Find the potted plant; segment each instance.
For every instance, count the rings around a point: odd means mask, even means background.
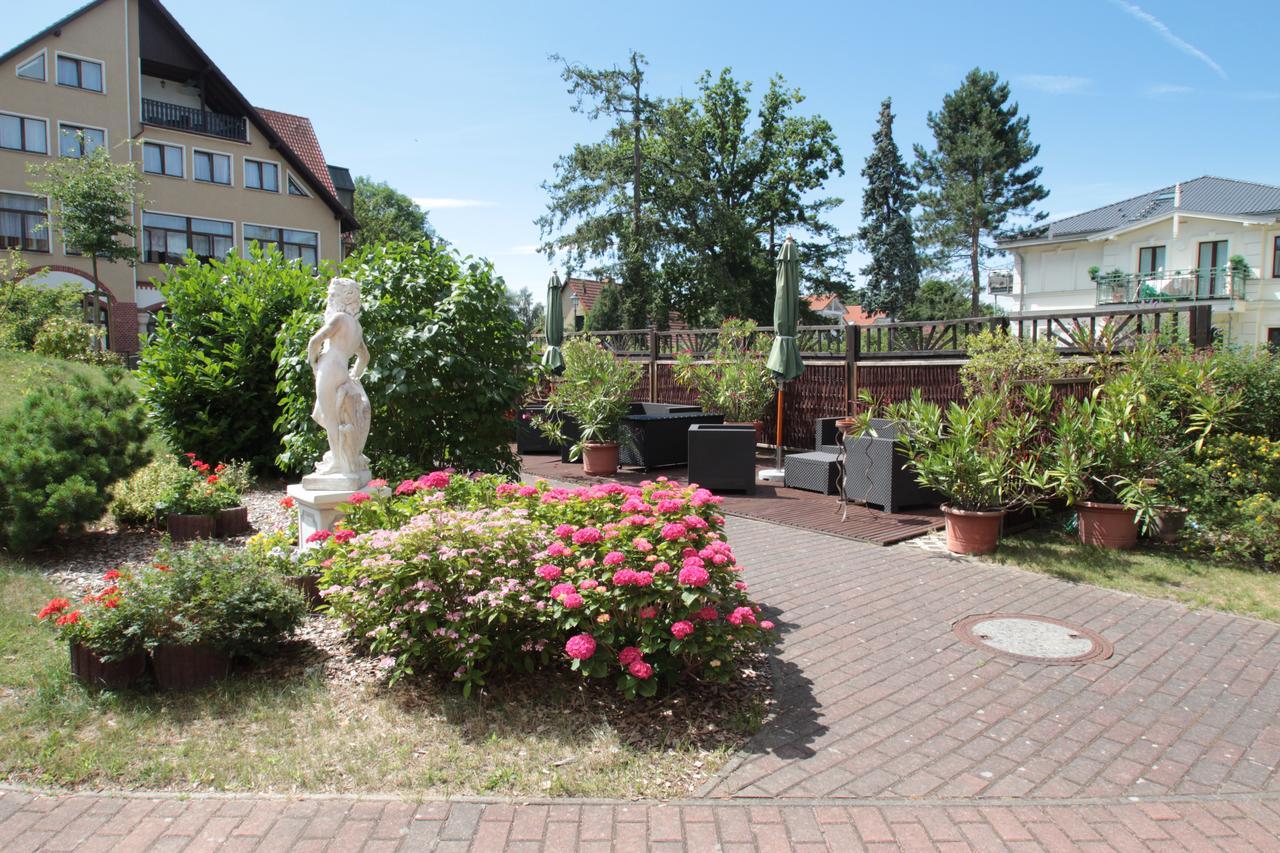
[[[218,464],[214,467],[202,461],[193,453],[186,453],[189,466],[184,472],[184,477],[165,499],[161,509],[166,515],[166,528],[174,541],[238,535],[250,530],[247,509],[239,501],[249,482],[249,473],[246,463]]]
[[[315,610],[323,603],[319,591],[320,564],[319,560],[321,548],[313,549],[304,555],[297,547],[297,529],[277,529],[258,533],[247,540],[245,548],[251,563],[260,570],[279,577],[287,584],[300,592],[311,609]]]
[[[136,593],[156,681],[162,689],[185,689],[201,686],[227,676],[233,656],[255,656],[280,640],[301,622],[306,608],[301,596],[278,577],[254,565],[245,551],[208,543],[195,543],[181,551],[163,550],[157,554],[154,565],[140,573]]]
[[[965,405],[952,402],[946,409],[922,399],[918,389],[909,401],[888,407],[886,416],[897,423],[898,443],[907,457],[907,465],[921,485],[939,492],[947,499],[943,505],[948,551],[961,554],[986,554],[997,548],[1005,515],[1011,510],[1038,504],[1047,488],[1042,462],[1040,437],[1053,400],[1048,388],[1028,385],[1017,395],[978,394]]]
[[[640,377],[640,365],[616,356],[589,336],[578,336],[568,340],[562,349],[565,366],[562,374],[553,379],[543,412],[536,420],[539,429],[555,444],[562,445],[568,441],[563,434],[563,420],[571,420],[578,426],[580,438],[570,447],[569,459],[582,458],[584,473],[594,476],[609,476],[617,471],[619,458],[619,434],[622,422],[628,411],[631,394]]]
[[[755,324],[748,320],[728,319],[722,323],[713,348],[700,360],[689,352],[677,353],[674,375],[677,382],[693,390],[704,411],[723,413],[726,424],[749,424],[756,427],[758,441],[763,428],[762,414],[774,397],[776,386],[766,363],[768,355],[767,341],[757,333]]]
[[[67,598],[55,597],[37,614],[37,618],[54,624],[60,638],[69,644],[71,673],[81,682],[92,687],[117,690],[129,687],[146,672],[146,656],[137,611],[126,591],[127,577],[115,569],[104,574],[102,587],[96,592],[85,595],[79,605],[73,606]]]

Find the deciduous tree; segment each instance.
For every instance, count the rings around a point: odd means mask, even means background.
[[[425,237],[435,243],[440,238],[430,224],[427,212],[422,209],[408,196],[396,190],[385,182],[379,182],[368,176],[360,176],[355,179],[353,213],[361,227],[354,233],[355,249],[387,242],[403,242],[416,243]]]

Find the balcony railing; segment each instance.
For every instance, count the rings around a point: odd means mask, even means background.
[[[211,112],[195,108],[142,98],[142,122],[149,124],[240,141],[246,141],[246,118]]]
[[[1189,302],[1226,299],[1242,299],[1247,278],[1244,271],[1228,266],[1170,270],[1141,273],[1101,273],[1096,276],[1096,304],[1100,306],[1122,304]]]

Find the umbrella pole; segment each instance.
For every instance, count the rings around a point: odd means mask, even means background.
[[[782,440],[783,394],[784,383],[779,381],[776,402],[775,435],[776,439],[775,448],[775,468],[762,470],[759,475],[761,480],[770,481],[782,481],[786,477],[782,462]]]

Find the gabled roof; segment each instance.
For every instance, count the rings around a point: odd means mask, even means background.
[[[157,0],[138,0],[149,5],[187,46],[207,67],[211,76],[226,90],[237,106],[289,163],[301,177],[317,190],[318,195],[342,222],[342,231],[358,230],[359,224],[336,196],[322,153],[319,154],[318,168],[314,168],[267,119],[260,110],[255,109],[162,4]],[[47,27],[0,56],[0,62],[6,61],[108,0],[93,0]],[[309,121],[302,117],[281,113],[277,114],[292,119],[302,119],[317,153],[319,148]],[[295,128],[297,123],[288,123]]]
[[[876,312],[868,313],[859,305],[853,305],[846,308],[844,318],[845,323],[849,325],[870,325],[876,322],[877,320],[886,318],[885,314],[881,312]]]
[[[307,166],[320,180],[323,187],[336,197],[336,190],[322,150],[310,120],[306,117],[258,107],[255,108],[263,118],[302,160]]]
[[[1104,232],[1133,227],[1169,216],[1175,212],[1174,202],[1179,185],[1170,185],[1150,192],[1052,222],[1020,234],[1001,239],[999,243],[1016,243],[1026,240],[1045,241],[1077,239]],[[1177,209],[1179,213],[1229,216],[1260,216],[1280,213],[1280,187],[1209,176],[1203,176],[1180,184],[1180,203]]]
[[[832,302],[837,300],[836,295],[832,294],[809,295],[804,298],[808,301],[811,310],[818,312],[825,310],[831,306]]]
[[[584,314],[590,312],[599,296],[610,282],[604,281],[570,277],[564,281],[562,288],[565,292],[564,297],[567,301],[571,294],[577,294],[579,298],[579,304]]]

